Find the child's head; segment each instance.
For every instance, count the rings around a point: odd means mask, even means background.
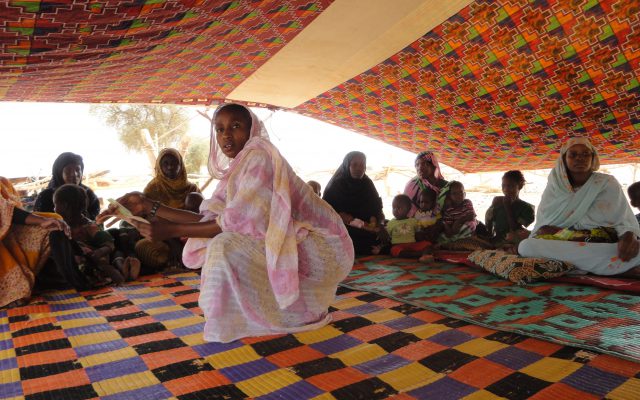
[[[524,187],[525,181],[524,177],[521,171],[517,170],[512,170],[505,173],[502,178],[502,191],[505,196],[506,197],[513,200],[517,199],[519,195],[519,191]]]
[[[203,194],[196,192],[192,192],[187,194],[185,198],[184,205],[184,209],[192,212],[199,213],[200,209],[200,206],[204,199]]]
[[[313,189],[313,190],[316,195],[321,196],[321,186],[317,181],[311,180],[306,183]]]
[[[54,185],[49,187],[58,187],[64,184],[80,184],[82,180],[84,166],[82,156],[70,152],[66,152],[59,155],[54,162],[52,169],[52,184]]]
[[[86,211],[88,201],[86,191],[80,186],[73,184],[64,184],[56,190],[53,197],[54,207],[54,211],[63,217],[66,222],[71,225],[79,222]]]
[[[464,187],[462,183],[458,181],[451,181],[449,184],[449,190],[447,194],[447,198],[451,206],[458,206],[462,204],[465,199],[465,194]]]
[[[433,210],[436,204],[437,195],[435,191],[431,190],[422,190],[419,195],[418,200],[418,205],[421,211],[429,211]]]
[[[630,200],[630,202],[633,207],[640,208],[640,182],[636,182],[632,184],[627,189]]]
[[[244,106],[237,104],[227,104],[217,109],[214,115],[214,126],[217,142],[223,154],[229,158],[235,158],[238,153],[243,149],[250,137],[252,125],[252,119],[250,111]]]
[[[402,194],[395,196],[392,202],[392,208],[393,214],[395,218],[400,220],[402,219],[406,219],[411,208],[411,199],[407,195]]]

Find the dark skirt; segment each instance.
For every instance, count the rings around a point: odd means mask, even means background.
[[[349,234],[353,242],[355,255],[358,256],[364,256],[373,254],[372,250],[374,246],[382,246],[383,244],[379,237],[377,233],[373,232],[347,225],[346,227]]]

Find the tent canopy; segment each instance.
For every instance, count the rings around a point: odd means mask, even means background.
[[[37,1],[9,0],[0,2],[0,101],[210,104],[233,100],[255,105],[279,107],[324,120],[414,152],[430,149],[438,153],[444,162],[464,171],[478,171],[551,167],[562,141],[573,135],[588,135],[601,153],[602,163],[640,162],[640,2],[636,0],[399,0],[245,0],[239,1],[169,0]]]

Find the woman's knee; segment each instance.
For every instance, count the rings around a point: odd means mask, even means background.
[[[531,257],[536,255],[536,252],[534,248],[535,240],[537,239],[533,239],[527,238],[529,239],[525,239],[519,243],[518,248],[518,254],[525,257]]]

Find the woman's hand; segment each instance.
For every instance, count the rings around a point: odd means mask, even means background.
[[[156,219],[156,220],[146,223],[135,220],[129,221],[140,233],[144,237],[153,241],[162,241],[179,236],[176,229],[177,224],[161,219]]]
[[[633,258],[637,256],[640,248],[640,243],[633,232],[627,231],[620,238],[618,242],[618,257],[623,261],[628,261]]]
[[[71,240],[71,232],[70,227],[66,224],[64,220],[60,220],[53,218],[40,217],[37,224],[42,228],[51,231],[62,231]]]
[[[355,218],[350,214],[345,212],[340,212],[339,214],[346,226],[347,225]]]
[[[117,199],[117,202],[130,211],[133,215],[140,216],[148,214],[152,206],[152,201],[147,198],[140,192],[131,192]],[[117,219],[113,222],[120,220],[122,215],[119,211],[119,207],[115,204],[110,204],[108,208],[97,216],[96,223],[101,224],[113,216]]]

